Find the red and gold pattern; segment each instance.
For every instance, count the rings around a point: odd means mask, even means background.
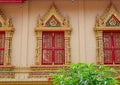
[[[1,73],[0,74],[0,78],[13,78],[14,77],[14,73],[10,72],[13,71],[13,67],[14,68],[11,64],[11,59],[12,55],[11,57],[12,45],[12,39],[14,31],[14,28],[13,27],[11,18],[7,18],[4,13],[0,10],[0,69]]]
[[[103,44],[104,58],[104,63],[107,64],[114,64],[114,63],[116,64],[120,64],[120,32],[104,32],[103,35]]]
[[[46,31],[48,32],[43,32],[43,41],[42,39],[43,43],[42,42],[43,46],[43,53],[42,57],[43,61],[42,59],[42,64],[46,64],[50,65],[55,64],[64,64],[65,57],[64,54],[64,50],[65,52],[64,47],[64,32],[50,32]]]
[[[5,39],[5,32],[0,32],[0,65],[3,65],[4,63],[4,48],[5,44],[4,46],[5,41],[4,43]]]
[[[38,70],[38,74],[41,71],[45,73],[43,74],[36,75],[39,76],[39,77],[45,75],[49,76],[49,74],[55,72],[54,68],[61,68],[67,65],[71,62],[70,41],[70,36],[72,28],[71,27],[69,23],[69,19],[68,17],[64,18],[63,15],[62,17],[55,7],[55,5],[53,5],[48,13],[47,12],[43,18],[42,18],[39,16],[37,20],[37,27],[35,29],[37,42],[36,51],[36,57],[35,66],[31,66],[31,69],[35,68],[34,69],[35,72],[32,72],[30,75],[30,76],[35,77],[35,74]],[[45,70],[38,69],[41,68]]]
[[[97,55],[96,60],[97,64],[110,64],[114,65],[116,64],[120,64],[120,15],[118,11],[116,9],[113,4],[110,4],[110,5],[107,10],[103,16],[97,16],[96,19],[95,30],[96,34],[96,38],[97,44],[96,42],[97,51]]]

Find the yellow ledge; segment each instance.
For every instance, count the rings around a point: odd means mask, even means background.
[[[0,82],[0,85],[53,85],[53,82],[51,81],[12,81],[8,82]]]

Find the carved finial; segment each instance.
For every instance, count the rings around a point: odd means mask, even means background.
[[[9,19],[8,17],[5,23],[6,26],[9,27],[13,27],[12,20],[11,16]]]
[[[0,21],[2,25],[3,27],[4,25],[4,20],[1,14],[0,16]]]
[[[37,21],[37,26],[42,26],[43,24],[43,22],[40,15],[39,14]]]
[[[64,26],[68,27],[69,25],[69,17],[67,16],[64,20],[63,25],[64,23]]]
[[[96,26],[103,26],[104,24],[104,23],[100,16],[98,14],[96,17]]]

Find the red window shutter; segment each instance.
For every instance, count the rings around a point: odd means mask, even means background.
[[[57,64],[64,64],[64,57],[65,59],[64,52],[64,33],[62,32],[58,32],[60,33],[55,33],[54,40],[55,45],[54,43],[55,50],[54,53],[54,63]]]
[[[104,56],[104,63],[107,64],[112,64],[113,62],[113,56],[112,47],[113,45],[112,40],[111,33],[103,33],[103,42]]]
[[[42,51],[42,64],[52,64],[52,54],[53,56],[52,49],[52,33],[47,32],[43,32],[43,36],[42,45],[43,48],[42,49],[43,53]]]
[[[115,56],[114,60],[115,64],[120,64],[120,33],[114,33],[113,35],[114,47],[114,56]]]
[[[120,33],[116,32],[104,32],[103,35],[103,43],[104,57],[104,63],[107,64],[120,64]]]
[[[43,38],[42,43],[42,64],[45,65],[52,65],[54,63],[56,65],[64,64],[65,60],[64,51],[64,32],[43,32],[43,35],[42,40]]]
[[[5,34],[6,33],[2,32],[0,34],[0,65],[3,65],[4,61],[4,51],[5,39]]]

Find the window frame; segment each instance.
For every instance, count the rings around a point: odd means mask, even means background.
[[[4,55],[3,53],[4,57],[3,62],[0,66],[0,72],[1,70],[0,77],[1,78],[14,78],[15,77],[15,73],[14,72],[10,72],[14,70],[14,66],[13,66],[11,61],[12,57],[11,53],[12,55],[12,40],[15,28],[14,30],[14,28],[12,22],[12,18],[10,18],[12,17],[8,18],[6,16],[2,11],[1,9],[0,11],[0,17],[1,15],[0,20],[0,31],[1,33],[4,32]]]
[[[63,31],[64,33],[64,43],[65,47],[64,45],[65,55],[65,61],[64,65],[66,65],[70,64],[71,60],[71,56],[70,43],[70,37],[72,29],[69,22],[69,18],[67,17],[65,17],[61,16],[55,6],[54,4],[48,12],[48,14],[47,12],[43,18],[42,19],[39,15],[37,21],[37,27],[35,29],[36,37],[37,41],[36,50],[35,65],[39,65],[38,66],[42,65],[42,34],[44,31],[49,32],[56,32]],[[52,21],[56,23],[53,23],[52,24],[51,20],[54,20]]]
[[[99,64],[105,64],[104,61],[104,55],[103,40],[103,33],[106,32],[120,32],[120,13],[118,12],[113,4],[110,4],[107,9],[103,15],[104,16],[98,16],[97,14],[96,18],[95,29],[94,27],[96,38],[96,63]],[[116,64],[111,64],[114,65]]]

